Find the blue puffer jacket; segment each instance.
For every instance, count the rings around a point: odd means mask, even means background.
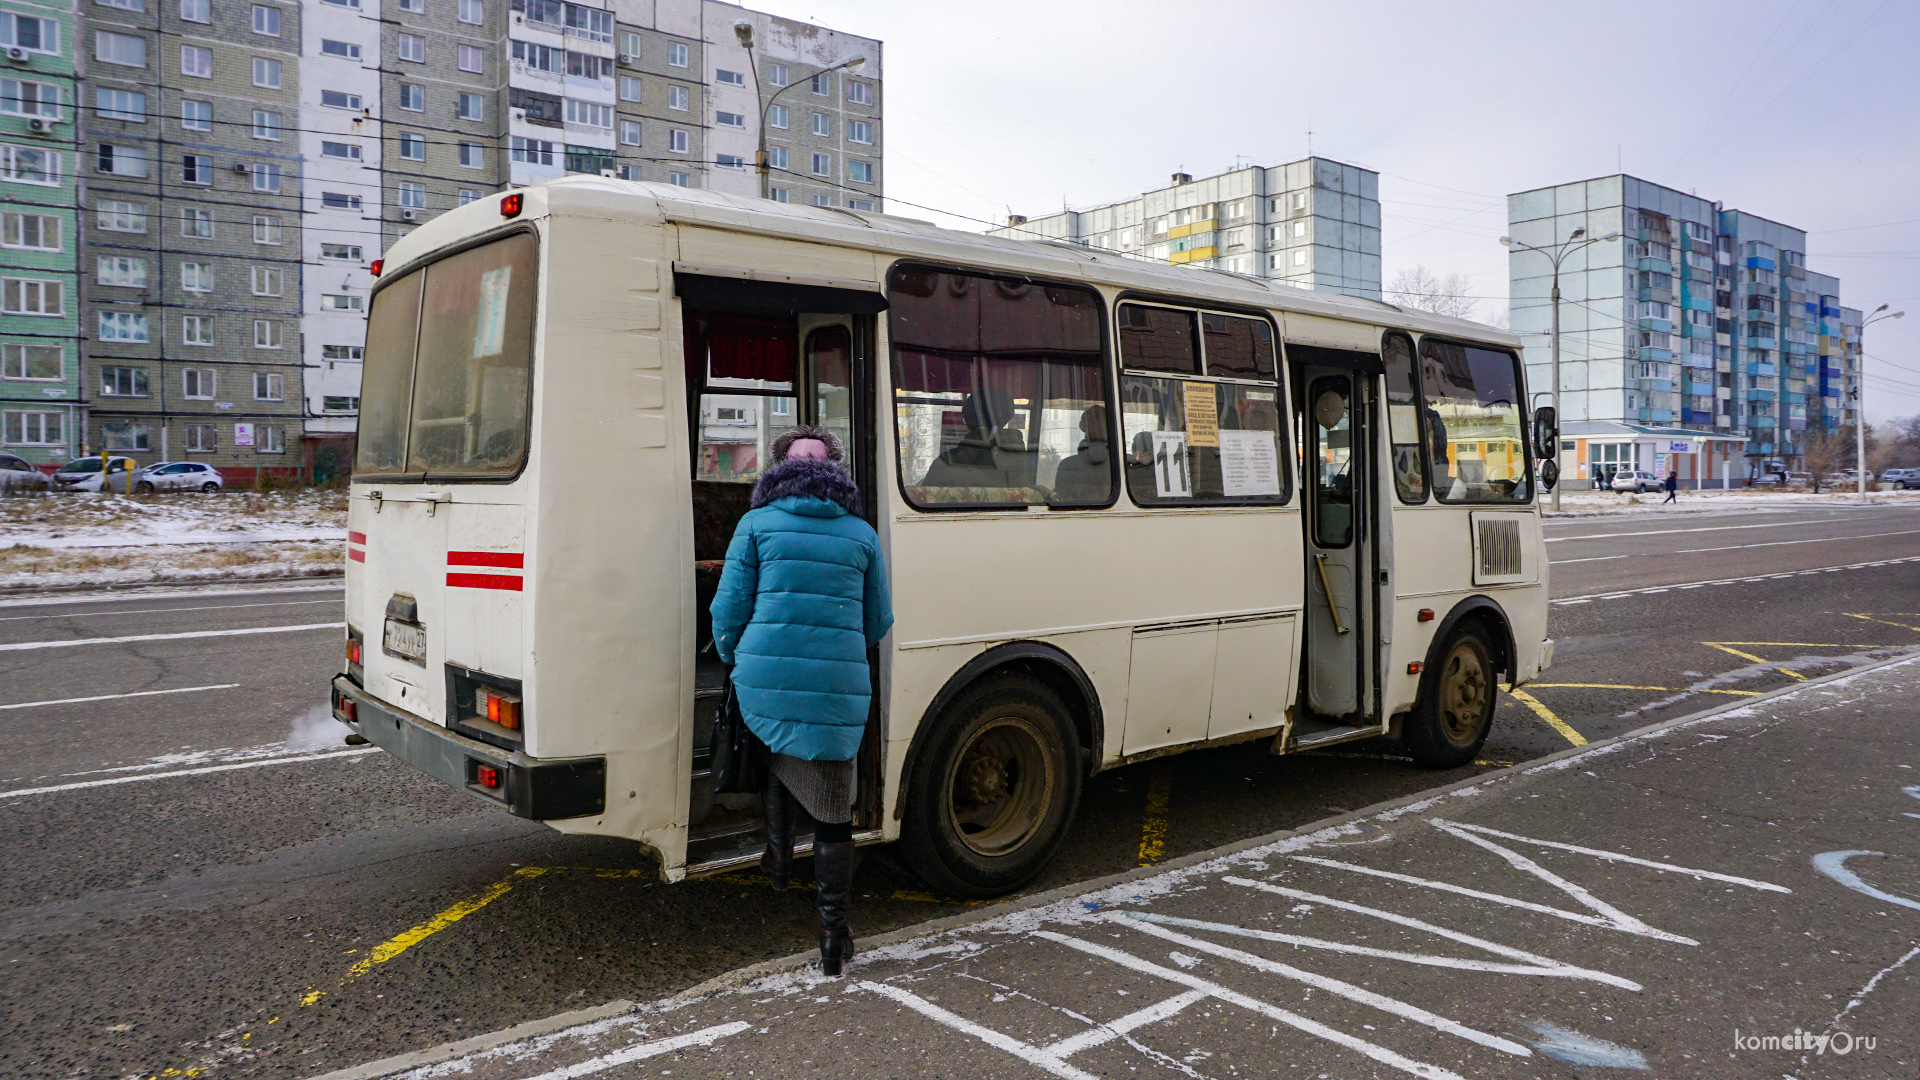
[[[838,467],[820,460],[790,459],[770,468],[755,487],[750,510],[736,526],[711,612],[719,659],[733,666],[732,677],[746,723],[773,751],[809,760],[849,761],[858,752],[869,711],[871,688],[866,649],[884,636],[893,622],[884,563],[874,529],[853,512],[858,506],[857,488]]]

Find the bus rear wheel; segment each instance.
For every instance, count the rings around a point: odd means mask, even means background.
[[[1016,890],[1037,876],[1059,848],[1072,822],[1082,784],[1074,727],[1062,702],[1047,686],[1022,674],[1006,673],[988,677],[964,690],[944,712],[912,768],[901,842],[911,868],[936,892],[971,899],[987,899]]]
[[[1469,625],[1453,631],[1440,653],[1441,659],[1424,684],[1420,700],[1402,726],[1402,741],[1409,754],[1424,767],[1440,769],[1457,767],[1472,762],[1490,733],[1497,697],[1498,675],[1489,643],[1480,627]]]

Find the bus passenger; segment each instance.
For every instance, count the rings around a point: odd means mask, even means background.
[[[1095,405],[1084,410],[1079,421],[1079,429],[1085,437],[1079,444],[1078,452],[1060,462],[1056,473],[1052,502],[1069,504],[1103,503],[1110,499],[1112,486],[1108,434],[1107,408],[1103,405]]]
[[[857,756],[869,715],[871,684],[866,652],[885,635],[893,622],[885,567],[875,531],[860,515],[859,491],[845,470],[844,448],[836,434],[805,425],[780,434],[771,445],[772,465],[760,477],[730,542],[723,574],[710,609],[718,654],[730,668],[740,710],[749,728],[771,751],[764,801],[768,843],[761,861],[777,890],[785,888],[791,871],[795,798],[815,820],[814,849],[823,973],[837,977],[854,947],[847,923],[856,855],[852,832]]]
[[[1015,489],[1032,487],[1036,464],[1018,427],[1011,394],[1003,388],[987,387],[967,395],[962,404],[961,413],[965,432],[957,444],[939,454],[919,483],[928,487]]]

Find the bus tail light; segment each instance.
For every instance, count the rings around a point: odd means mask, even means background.
[[[475,704],[482,704],[483,714],[487,720],[510,730],[519,730],[521,726],[520,701],[518,697],[490,689],[483,689],[476,694],[480,700]]]
[[[522,683],[516,679],[500,676],[455,664],[447,664],[449,726],[458,734],[508,750],[519,750],[524,739],[525,723]]]
[[[521,193],[515,192],[503,196],[500,202],[500,213],[503,218],[511,218],[517,216],[521,213],[523,202],[523,197]]]
[[[501,776],[500,771],[496,766],[488,765],[477,765],[475,769],[475,782],[484,788],[497,789],[501,784]]]
[[[376,259],[371,262],[369,269],[372,276],[377,278],[382,274],[384,259]]]
[[[345,653],[348,664],[353,665],[361,665],[363,661],[362,656],[363,644],[360,640],[350,637],[346,643]]]

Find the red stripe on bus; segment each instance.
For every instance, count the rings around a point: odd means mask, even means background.
[[[519,569],[523,567],[524,555],[520,553],[502,552],[477,552],[449,551],[448,556],[448,565],[487,566]]]
[[[353,561],[365,563],[366,559],[366,554],[364,550],[356,549],[349,549],[348,558]]]
[[[359,532],[349,531],[348,536],[349,543],[365,545],[367,539],[366,534]]]
[[[514,576],[485,574],[449,573],[446,580],[447,586],[512,591],[523,591],[523,578]]]

